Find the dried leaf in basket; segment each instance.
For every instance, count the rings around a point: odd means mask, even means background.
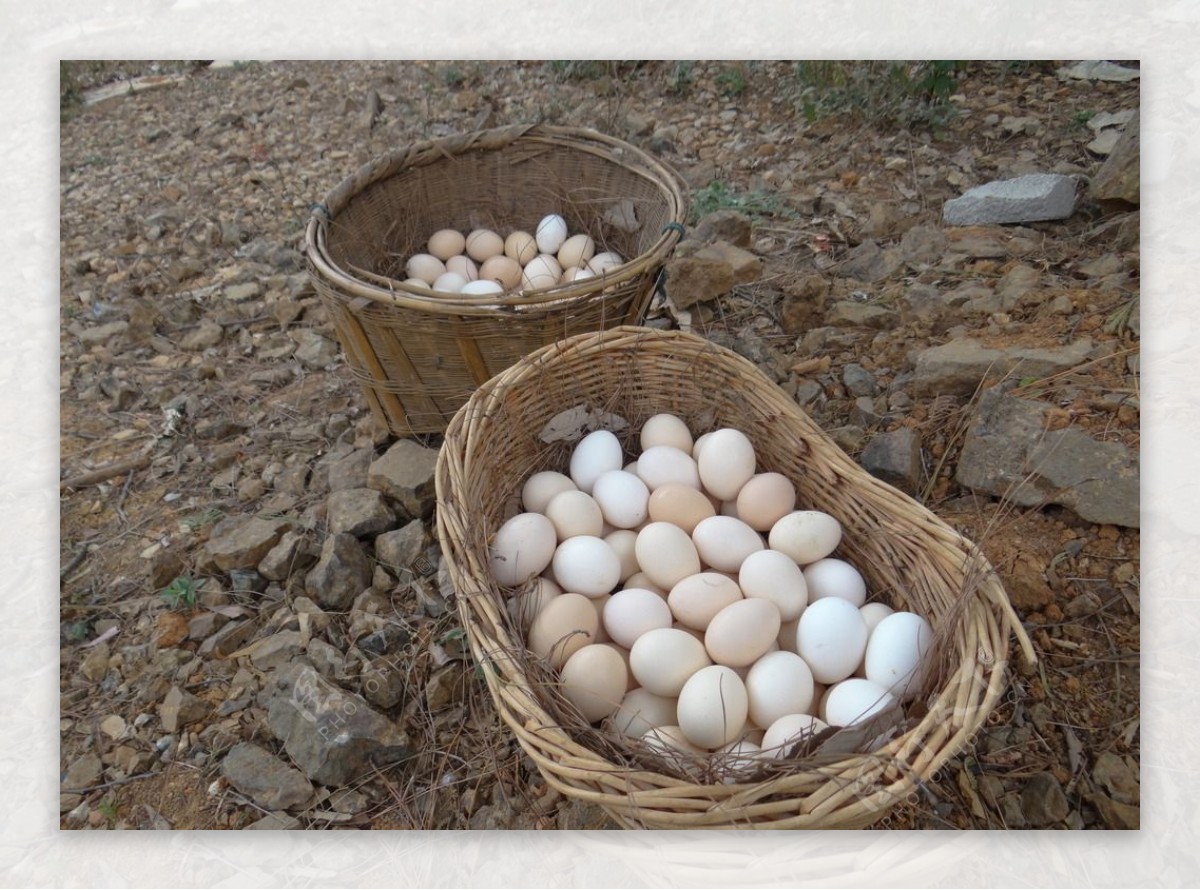
[[[546,423],[539,435],[541,441],[547,443],[578,440],[586,433],[602,429],[617,433],[623,432],[630,424],[622,417],[615,414],[591,409],[585,405],[577,405],[556,415]]]

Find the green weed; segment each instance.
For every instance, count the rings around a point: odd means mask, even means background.
[[[159,592],[160,597],[166,602],[171,609],[176,610],[185,606],[194,607],[196,603],[198,590],[202,582],[187,576],[181,576],[176,578],[164,589]]]
[[[957,75],[967,67],[965,62],[942,60],[925,61],[806,61],[795,63],[794,72],[798,87],[796,107],[810,123],[823,116],[845,115],[854,117],[868,124],[908,127],[924,125],[936,129],[944,126],[956,113],[948,101],[957,89]]]
[[[787,215],[781,197],[777,194],[760,190],[746,193],[738,193],[723,181],[715,180],[707,186],[693,193],[692,198],[691,219],[693,223],[707,214],[715,211],[731,209],[756,217]]]

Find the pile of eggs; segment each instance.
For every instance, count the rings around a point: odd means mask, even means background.
[[[450,228],[437,231],[428,240],[425,252],[410,256],[405,264],[406,285],[445,294],[479,295],[512,292],[526,293],[602,275],[624,263],[619,254],[609,251],[597,252],[595,241],[586,233],[571,234],[564,218],[556,213],[541,218],[533,234],[523,231],[513,231],[504,236],[494,231],[480,228],[466,234]]]
[[[608,430],[593,431],[576,443],[567,473],[548,470],[531,474],[521,489],[522,512],[505,521],[492,540],[489,566],[499,584],[510,589],[508,613],[524,634],[527,648],[558,672],[561,692],[587,720],[610,732],[639,739],[664,756],[721,754],[711,760],[729,782],[750,774],[767,759],[783,757],[799,742],[830,726],[852,726],[918,694],[928,670],[932,629],[924,617],[867,600],[867,584],[853,564],[833,556],[843,537],[839,520],[821,511],[796,509],[796,488],[783,474],[759,471],[752,441],[736,428],[717,429],[695,439],[682,419],[659,413],[640,429],[641,454],[628,465],[619,439]]]

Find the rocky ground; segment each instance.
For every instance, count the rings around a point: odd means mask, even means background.
[[[301,249],[308,208],[359,165],[403,143],[496,125],[540,121],[596,127],[653,151],[687,179],[697,218],[717,212],[679,252],[649,323],[696,330],[758,362],[862,465],[912,494],[979,544],[999,571],[1040,658],[1018,667],[1005,700],[977,738],[895,815],[894,826],[929,828],[1130,828],[1139,825],[1139,231],[1136,179],[1111,175],[1136,140],[1137,69],[1053,63],[984,63],[918,70],[906,81],[887,66],[775,63],[379,63],[127,64],[69,69],[61,131],[61,816],[63,828],[558,828],[607,826],[603,813],[550,791],[497,717],[469,658],[432,528],[435,442],[392,441],[375,426],[304,271]],[[1073,176],[1072,213],[1056,221],[945,224],[943,206],[975,186],[1031,172]],[[80,104],[87,88],[140,74],[161,75],[144,90],[123,86],[99,104]],[[318,718],[339,720],[353,745],[320,734]]]

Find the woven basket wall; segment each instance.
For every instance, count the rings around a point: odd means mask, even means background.
[[[349,365],[376,416],[397,436],[441,431],[475,387],[539,347],[571,335],[638,321],[650,299],[658,272],[680,235],[686,205],[677,174],[634,146],[589,130],[536,125],[508,127],[415,144],[366,165],[335,188],[311,217],[306,234],[310,274],[336,328]],[[563,214],[571,232],[588,232],[601,250],[615,250],[627,262],[604,275],[529,295],[437,296],[404,284],[406,258],[425,250],[428,237],[441,228],[533,231],[547,213]],[[631,202],[639,226],[634,232],[612,223],[613,211],[623,202]]]
[[[437,467],[437,520],[442,551],[455,586],[460,617],[500,714],[550,784],[570,796],[601,805],[623,826],[651,828],[854,828],[878,822],[968,741],[992,710],[1005,687],[1010,634],[1016,634],[1030,660],[1033,651],[996,576],[979,549],[909,497],[867,474],[826,436],[792,400],[745,359],[696,336],[631,327],[578,336],[541,349],[480,387],[449,424]],[[924,615],[938,637],[936,676],[886,744],[868,753],[821,754],[760,782],[711,785],[650,765],[609,737],[566,718],[569,708],[527,651],[505,612],[505,593],[488,574],[488,543],[504,520],[518,511],[521,483],[536,470],[566,468],[574,441],[544,442],[539,435],[551,417],[577,405],[622,416],[631,425],[621,436],[632,458],[642,422],[658,412],[672,412],[685,420],[695,436],[724,425],[742,429],[755,444],[759,471],[787,474],[798,490],[797,509],[819,509],[837,517],[845,529],[838,555],[853,562],[866,578],[871,597]]]

